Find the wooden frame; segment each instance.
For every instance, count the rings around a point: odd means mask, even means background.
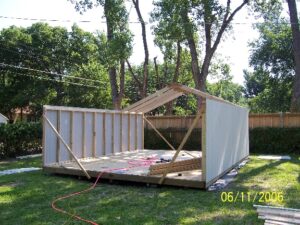
[[[108,156],[133,150],[144,149],[144,126],[145,122],[151,126],[154,130],[167,144],[175,152],[170,162],[161,167],[158,174],[159,178],[155,178],[156,182],[160,184],[168,184],[168,173],[188,168],[197,168],[201,167],[202,175],[198,182],[202,182],[201,186],[206,188],[213,182],[240,162],[236,161],[213,176],[207,177],[207,174],[210,169],[211,163],[207,162],[207,154],[211,152],[207,145],[207,134],[208,124],[207,102],[213,102],[240,109],[242,108],[222,99],[183,85],[176,84],[172,84],[138,102],[137,102],[121,111],[113,110],[105,110],[81,108],[52,106],[44,106],[43,143],[43,154],[44,168],[50,168],[53,162],[56,165],[61,163],[61,153],[65,147],[68,152],[69,160],[75,160],[80,168],[87,176],[89,175],[80,163],[83,160],[90,157],[95,158],[102,156]],[[183,139],[177,149],[166,139],[144,115],[146,113],[166,103],[175,99],[184,94],[194,94],[202,99],[202,103],[201,107]],[[196,160],[194,155],[186,151],[185,153],[193,157],[190,161],[183,162],[184,166],[175,161],[201,117],[201,122],[202,130],[201,134],[202,144],[201,143],[202,156]],[[55,159],[51,158],[47,152],[47,148],[55,148]],[[67,124],[69,127],[69,135],[68,137],[60,127]],[[69,112],[68,116],[61,117],[63,112]],[[56,146],[51,146],[52,140],[55,140]],[[69,141],[65,141],[64,138],[69,138]],[[56,116],[50,115],[56,112]],[[60,147],[63,142],[64,148]],[[189,162],[194,163],[189,166]],[[50,127],[52,131],[48,131]],[[47,132],[50,134],[48,138]],[[200,165],[196,165],[198,161]],[[55,137],[53,136],[54,131]]]

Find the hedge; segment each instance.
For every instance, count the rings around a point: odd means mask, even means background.
[[[42,148],[41,144],[42,142],[42,127],[41,123],[17,123],[15,124],[4,124],[0,125],[0,158],[13,157],[21,155],[30,154],[41,152]],[[291,153],[300,154],[300,128],[256,128],[250,130],[249,134],[250,144],[250,153],[269,154],[289,154]],[[154,130],[146,129],[145,132],[145,149],[170,149],[168,145],[158,136]],[[158,129],[170,142],[176,149],[178,147],[187,130],[183,129]],[[201,144],[201,129],[195,129],[192,133],[188,141],[184,147],[187,150],[200,150]]]
[[[0,159],[2,158],[12,157],[29,154],[39,153],[42,149],[41,142],[42,144],[42,126],[40,122],[31,123],[19,122],[21,123],[9,124],[0,124]]]
[[[300,128],[255,128],[249,130],[250,153],[269,154],[287,154],[291,153],[300,154]],[[166,143],[157,135],[155,131],[150,129],[145,131],[145,149],[170,149]],[[181,141],[187,130],[183,129],[158,129],[176,149]],[[184,147],[184,149],[189,150],[199,150],[201,146],[201,129],[195,129],[192,133],[188,141]]]

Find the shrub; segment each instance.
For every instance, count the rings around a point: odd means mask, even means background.
[[[295,153],[300,154],[300,128],[257,128],[249,130],[249,141],[250,153],[271,154],[284,154]],[[150,129],[145,131],[145,149],[170,149],[166,143],[157,135],[155,131]],[[176,129],[171,128],[167,129],[158,129],[174,147],[177,148],[187,131],[186,129]],[[200,150],[201,146],[201,129],[195,129],[192,133],[183,149],[190,150]]]
[[[271,154],[284,154],[295,153],[300,154],[300,128],[255,128],[250,130],[249,138],[250,146],[250,152],[254,153]]]
[[[21,122],[14,124],[0,124],[0,158],[13,157],[20,155],[30,154],[34,153],[41,152],[42,126],[40,122],[30,123]]]

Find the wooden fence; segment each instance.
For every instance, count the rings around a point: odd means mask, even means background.
[[[294,127],[300,127],[300,113],[269,113],[267,114],[249,114],[249,128],[264,127],[279,127],[283,128]],[[156,128],[161,129],[166,129],[170,128],[175,129],[187,129],[191,126],[194,116],[149,116],[147,117]],[[145,129],[152,129],[149,124],[145,123]],[[197,124],[196,128],[201,128],[201,119]]]

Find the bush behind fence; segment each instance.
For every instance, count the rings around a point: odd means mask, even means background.
[[[42,142],[42,126],[40,122],[29,123],[23,122],[12,124],[0,124],[0,159],[2,158],[13,157],[21,155],[30,154],[41,152],[42,148],[41,146]]]
[[[300,154],[300,128],[273,128],[267,127],[265,128],[255,128],[249,130],[249,137],[250,153],[271,154]],[[170,149],[166,143],[158,136],[154,130],[150,129],[145,129],[145,149]],[[176,149],[177,148],[187,131],[187,129],[180,129],[176,128],[174,129],[168,128],[170,129],[158,129]],[[184,147],[184,149],[189,150],[201,150],[201,129],[197,128],[192,132],[191,136],[188,141]]]

